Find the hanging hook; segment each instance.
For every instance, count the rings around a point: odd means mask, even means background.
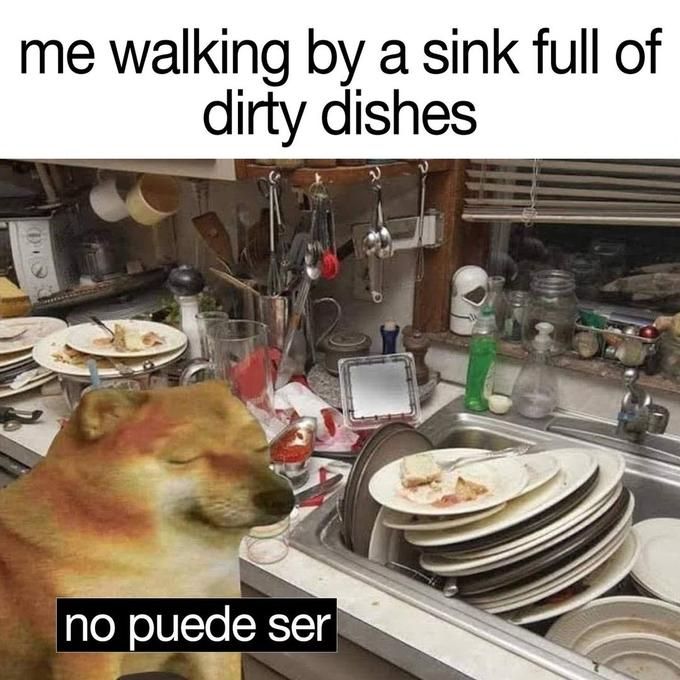
[[[427,160],[423,160],[418,163],[418,167],[421,175],[427,175],[429,171],[429,164]]]
[[[369,170],[369,175],[372,183],[376,183],[379,182],[382,176],[381,168],[379,166],[375,166],[373,169]]]
[[[278,184],[280,180],[281,176],[278,170],[273,170],[269,172],[268,180],[271,185],[273,185]]]

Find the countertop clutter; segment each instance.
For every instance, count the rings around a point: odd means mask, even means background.
[[[153,399],[192,406],[195,422],[240,414],[249,428],[257,421],[269,445],[268,476],[288,500],[247,529],[239,549],[244,596],[338,598],[338,654],[248,654],[245,680],[385,677],[394,680],[497,677],[579,680],[680,678],[680,585],[673,558],[680,535],[680,439],[666,433],[673,415],[656,389],[664,380],[677,389],[674,359],[680,339],[680,317],[664,287],[677,275],[675,263],[657,263],[653,242],[639,257],[620,240],[585,233],[574,246],[559,229],[526,228],[526,216],[535,212],[540,161],[521,161],[507,174],[503,162],[487,177],[486,166],[464,161],[321,159],[315,161],[262,159],[235,163],[240,182],[227,190],[205,180],[184,181],[162,174],[78,170],[63,178],[54,166],[38,165],[42,190],[57,208],[43,208],[38,188],[0,228],[9,252],[0,294],[0,486],[10,485],[47,456],[51,441],[76,410],[89,415],[103,403],[127,403],[140,427]],[[495,253],[487,224],[467,230],[497,173],[531,183],[530,206],[509,224],[504,253]],[[598,414],[578,414],[573,395],[588,392],[585,375],[618,380]],[[230,401],[204,408],[190,396],[213,391]],[[572,368],[569,400],[565,398],[565,368]],[[189,462],[206,459],[184,446]],[[208,451],[223,442],[220,425]],[[221,383],[180,390],[212,379]]]

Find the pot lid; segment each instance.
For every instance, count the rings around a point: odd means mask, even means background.
[[[363,333],[352,331],[340,331],[330,335],[327,341],[328,347],[333,350],[348,351],[362,350],[370,347],[371,343],[370,337]]]

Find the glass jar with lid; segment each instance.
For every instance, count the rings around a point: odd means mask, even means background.
[[[578,305],[575,293],[575,278],[572,272],[561,270],[544,270],[536,273],[532,278],[530,286],[530,297],[522,328],[522,343],[526,349],[530,349],[536,333],[536,324],[543,322],[551,323],[554,328],[552,354],[561,354],[571,348],[578,311]]]

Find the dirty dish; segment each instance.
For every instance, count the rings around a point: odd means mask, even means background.
[[[66,323],[62,320],[49,317],[19,317],[21,318],[0,319],[0,338],[13,338],[0,341],[0,355],[7,355],[29,350],[40,340],[59,330],[66,328]]]
[[[680,605],[680,571],[678,567],[678,548],[680,544],[680,520],[671,518],[655,518],[638,523],[633,527],[640,544],[640,554],[631,575],[644,589],[655,596],[672,604]]]
[[[456,530],[444,530],[437,532],[406,532],[406,539],[415,545],[423,547],[447,546],[479,539],[519,525],[525,526],[530,519],[542,517],[549,510],[556,507],[584,487],[598,470],[598,461],[600,470],[595,485],[585,501],[579,504],[580,509],[584,511],[601,500],[615,487],[623,473],[623,469],[621,465],[622,457],[613,454],[601,455],[605,452],[576,449],[551,450],[550,455],[556,458],[561,466],[557,475],[543,485],[509,502],[503,512]]]
[[[12,389],[8,387],[4,387],[0,388],[0,399],[9,398],[24,393],[41,386],[57,377],[53,372],[46,375],[43,373],[31,381],[16,389]]]
[[[624,542],[608,560],[578,583],[546,599],[532,605],[503,614],[503,618],[518,625],[524,625],[549,619],[573,610],[591,601],[610,590],[628,575],[637,558],[639,547],[634,532],[629,532]]]
[[[396,460],[375,473],[369,482],[369,491],[374,500],[384,506],[400,512],[436,516],[449,516],[484,510],[519,496],[526,486],[529,476],[526,468],[520,460],[512,458],[500,458],[492,461],[472,463],[452,473],[443,473],[443,479],[452,483],[451,491],[446,490],[442,498],[433,502],[418,502],[404,496],[405,491],[401,481],[401,460]],[[453,500],[451,505],[447,505],[447,496],[455,497],[455,479],[463,479],[467,482],[480,486],[481,490],[478,496],[470,500]],[[444,464],[465,453],[465,449],[449,449],[442,452],[435,450],[430,452],[436,464]]]
[[[469,597],[468,601],[491,613],[500,613],[531,604],[560,591],[591,573],[615,552],[622,543],[630,530],[634,503],[633,496],[629,495],[623,514],[615,517],[615,523],[581,549],[573,549],[569,557],[549,569],[547,573],[539,574],[521,583],[474,596]]]
[[[71,352],[72,358],[67,355],[66,341],[69,329],[65,328],[38,342],[33,349],[32,355],[35,362],[46,369],[60,374],[83,378],[87,378],[89,374],[86,362],[91,355]],[[153,357],[151,368],[149,364],[149,357],[144,356],[133,359],[124,359],[120,361],[136,373],[142,373],[157,369],[172,363],[182,356],[186,349],[186,344],[177,350]],[[104,357],[97,357],[98,373],[101,378],[117,378],[121,376],[120,372],[112,366],[109,360]]]
[[[503,510],[507,505],[503,503],[486,510],[452,517],[438,517],[422,516],[402,513],[386,508],[381,514],[382,521],[387,527],[399,530],[422,531],[435,531],[463,526],[491,516]]]
[[[154,356],[178,350],[187,343],[187,336],[181,331],[169,325],[143,320],[107,320],[106,325],[119,335],[120,341],[115,340],[96,324],[92,323],[79,324],[70,328],[65,341],[71,348],[86,354],[119,358],[136,358],[142,356]]]
[[[618,671],[638,680],[676,680],[680,675],[680,645],[667,639],[648,635],[636,635],[603,641],[584,654],[597,663],[602,663],[614,670]]]
[[[618,637],[640,634],[657,635],[680,644],[680,607],[651,598],[632,596],[619,596],[598,599],[579,609],[563,616],[551,626],[546,636],[550,640],[558,644],[581,653],[594,648],[602,641]]]

